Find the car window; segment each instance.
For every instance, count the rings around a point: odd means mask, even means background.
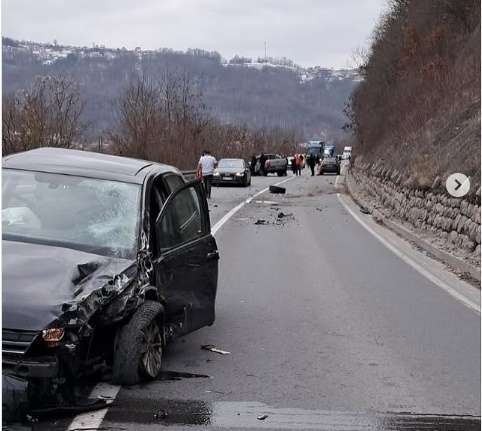
[[[170,193],[174,192],[176,190],[184,185],[185,183],[182,177],[174,174],[164,175],[164,179],[169,189]]]
[[[62,247],[67,247],[104,255],[123,257],[134,257],[138,236],[139,212],[141,189],[139,185],[84,177],[39,172],[4,169],[2,173],[2,226],[4,239],[52,244]]]
[[[201,207],[198,194],[194,186],[191,186],[179,192],[167,205],[161,214],[160,218],[157,222],[158,247],[160,252],[171,249],[182,244],[203,236],[203,228]]]

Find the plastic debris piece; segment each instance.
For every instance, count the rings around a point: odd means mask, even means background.
[[[278,194],[282,194],[286,193],[286,188],[273,185],[272,184],[269,188],[270,193]]]
[[[213,345],[203,345],[202,344],[201,349],[206,350],[223,355],[227,355],[231,354],[231,352],[220,349]]]
[[[269,223],[264,219],[259,219],[253,224],[258,225],[265,225]]]

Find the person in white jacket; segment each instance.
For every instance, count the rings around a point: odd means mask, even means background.
[[[200,159],[197,167],[201,170],[202,178],[205,189],[206,194],[208,199],[212,198],[211,197],[211,187],[214,171],[217,165],[217,159],[211,155],[209,151],[204,151]]]

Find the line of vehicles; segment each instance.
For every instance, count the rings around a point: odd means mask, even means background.
[[[213,185],[217,186],[228,184],[245,186],[246,187],[251,185],[251,179],[252,175],[261,175],[266,176],[271,173],[277,174],[279,176],[286,176],[293,160],[292,156],[285,157],[280,154],[264,154],[265,159],[264,168],[262,170],[261,158],[261,154],[256,156],[250,163],[241,158],[224,158],[219,160],[218,165],[214,172],[213,179]],[[330,144],[319,141],[310,141],[307,146],[307,150],[304,155],[302,168],[304,168],[305,160],[310,157],[315,157],[319,164],[319,176],[328,173],[340,174],[340,160],[351,160],[352,146],[345,146],[342,155],[335,155],[336,148],[335,144]]]

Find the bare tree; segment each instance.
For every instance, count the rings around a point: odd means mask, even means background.
[[[200,94],[196,93],[192,84],[187,74],[176,75],[166,71],[160,80],[156,82],[146,77],[140,77],[128,86],[116,101],[115,106],[117,126],[110,133],[110,138],[119,154],[172,163],[178,165],[192,165],[200,150],[198,144],[200,135],[210,120],[201,99]]]
[[[159,81],[155,82],[147,77],[142,77],[130,83],[114,104],[117,118],[117,125],[108,135],[115,151],[123,155],[170,163],[181,168],[191,169],[195,167],[202,149],[209,149],[219,157],[249,157],[253,154],[263,151],[289,153],[293,151],[298,134],[292,130],[280,128],[260,128],[255,130],[241,125],[224,125],[209,115],[200,92],[196,90],[196,86],[187,73],[174,73],[166,70]]]
[[[77,85],[72,81],[63,77],[43,76],[36,79],[30,88],[7,96],[3,102],[3,114],[2,123],[4,132],[2,138],[2,149],[4,154],[26,150],[38,147],[49,146],[71,148],[84,132],[81,122],[81,116],[84,105],[81,99]]]

